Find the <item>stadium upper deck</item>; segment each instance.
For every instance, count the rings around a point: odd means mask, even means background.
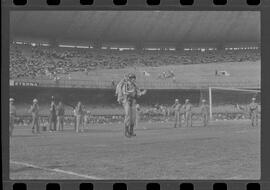
[[[259,75],[250,75],[250,73],[257,74],[260,72],[260,51],[255,47],[246,49],[228,50],[219,51],[215,50],[199,51],[184,51],[180,52],[170,51],[130,51],[108,50],[90,50],[67,48],[34,47],[27,45],[16,45],[12,44],[10,47],[10,78],[16,80],[28,82],[35,81],[44,86],[55,86],[57,84],[63,87],[102,88],[111,88],[114,82],[119,81],[124,74],[130,72],[135,72],[138,76],[138,82],[148,89],[165,88],[197,88],[211,86],[240,87],[254,88],[259,86],[260,80]],[[225,70],[232,76],[226,77],[216,77],[214,72],[218,70]]]
[[[10,47],[10,72],[11,78],[28,77],[38,77],[44,75],[61,73],[65,73],[67,74],[71,72],[82,71],[88,71],[98,69],[118,69],[132,67],[138,67],[142,66],[149,67],[155,67],[167,65],[184,65],[189,64],[212,63],[237,62],[253,61],[254,62],[260,60],[260,51],[254,47],[250,47],[253,49],[226,50],[220,51],[214,50],[200,51],[202,50],[177,52],[167,51],[130,51],[108,50],[89,50],[69,48],[34,47],[27,45],[12,45]]]

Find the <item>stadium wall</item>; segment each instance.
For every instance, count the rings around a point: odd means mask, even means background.
[[[245,88],[249,89],[256,88],[260,87],[260,81],[245,81],[247,80],[242,81],[238,78],[231,80],[227,81],[223,80],[222,81],[218,80],[219,78],[210,78],[206,81],[187,81],[182,79],[181,82],[173,82],[169,80],[152,81],[142,80],[139,78],[137,82],[140,87],[146,89],[164,90],[165,89],[171,90],[180,89],[198,89],[212,87],[214,86],[217,87]],[[10,81],[10,86],[36,86],[46,88],[65,88],[82,89],[80,88],[89,89],[111,89],[116,87],[112,85],[112,80],[105,80],[101,77],[97,77],[95,80],[91,79],[85,80],[79,80],[75,79],[71,80],[61,80],[57,81],[49,79],[38,79],[22,78],[13,80],[12,78]],[[118,79],[113,82],[119,81]]]

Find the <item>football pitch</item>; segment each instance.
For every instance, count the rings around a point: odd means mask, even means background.
[[[245,120],[238,120],[236,121],[212,121],[208,127],[203,127],[195,123],[193,127],[189,128],[174,128],[172,123],[140,123],[135,131],[138,136],[131,138],[125,138],[123,131],[123,123],[118,123],[99,125],[96,124],[87,126],[85,133],[75,133],[72,127],[67,127],[65,131],[52,133],[46,132],[36,135],[32,134],[30,127],[26,128],[15,128],[14,135],[10,140],[10,179],[95,179],[99,180],[106,179],[184,179],[260,179],[260,127],[252,128],[249,121]]]

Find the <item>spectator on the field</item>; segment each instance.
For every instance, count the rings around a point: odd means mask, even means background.
[[[58,103],[57,109],[56,107],[57,121],[57,130],[59,131],[63,131],[64,125],[64,118],[65,110],[63,105],[61,101]]]
[[[90,120],[90,111],[84,111],[84,117],[83,115],[84,119],[83,117],[83,123],[84,127],[83,128],[85,129]]]
[[[50,107],[49,122],[49,126],[50,132],[55,131],[56,131],[57,119],[56,110],[56,106],[54,100],[52,100]]]
[[[36,99],[33,100],[33,104],[30,108],[30,112],[32,115],[32,133],[40,133],[39,124],[39,111],[38,100]]]
[[[186,98],[185,103],[183,106],[184,115],[185,119],[186,127],[192,127],[192,106],[188,98],[187,100]]]
[[[79,132],[84,132],[83,119],[84,112],[83,107],[81,102],[79,101],[77,105],[75,110],[76,116],[76,130],[77,134]]]
[[[174,112],[174,126],[175,128],[180,127],[182,126],[181,113],[181,104],[180,104],[178,99],[175,99],[175,103],[173,104],[172,108]]]

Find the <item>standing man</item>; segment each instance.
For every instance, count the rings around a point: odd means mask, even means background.
[[[10,98],[9,101],[10,102],[9,107],[9,114],[10,112],[9,117],[9,129],[10,137],[12,136],[14,127],[14,122],[16,115],[16,107],[14,105],[14,101],[16,101],[12,98]]]
[[[77,105],[75,110],[76,116],[76,130],[77,134],[79,132],[83,132],[83,108],[81,102],[79,101]]]
[[[56,109],[57,121],[57,130],[59,131],[63,131],[64,121],[64,114],[65,112],[64,107],[61,101],[60,101]]]
[[[90,111],[84,111],[83,122],[83,132],[86,127],[90,119]]]
[[[252,128],[253,127],[257,127],[258,125],[258,104],[255,102],[256,98],[252,98],[252,101],[249,106],[249,110],[251,121]]]
[[[50,108],[49,123],[50,132],[55,131],[56,131],[57,119],[56,110],[56,106],[54,100],[52,100]]]
[[[189,101],[189,99],[187,99],[186,98],[185,103],[183,106],[185,115],[185,119],[186,127],[191,127],[192,125],[192,106]]]
[[[135,74],[130,73],[128,76],[128,79],[123,86],[123,105],[125,112],[125,119],[124,123],[125,127],[125,136],[128,137],[136,136],[136,134],[134,132],[134,128],[136,117],[136,109],[135,107],[136,103],[136,99],[140,96],[144,95],[146,92],[146,90],[141,91],[137,86],[136,83],[136,78]]]
[[[33,105],[31,106],[30,111],[32,115],[32,133],[40,133],[39,124],[39,111],[38,100],[36,99],[33,100]]]
[[[172,106],[174,113],[174,117],[175,117],[174,122],[174,126],[176,129],[177,125],[179,127],[181,127],[181,112],[180,114],[181,108],[181,104],[180,104],[178,99],[175,99],[175,102],[173,106]]]
[[[206,127],[208,123],[209,119],[209,107],[206,103],[206,101],[204,98],[202,101],[201,109],[201,113],[203,122],[203,126]]]

